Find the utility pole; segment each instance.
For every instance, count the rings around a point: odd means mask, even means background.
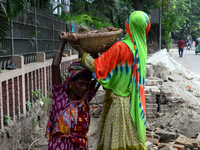
[[[161,50],[161,34],[162,20],[162,7],[161,6],[163,5],[160,5],[159,16],[159,50]],[[161,2],[162,4],[162,1]]]
[[[34,19],[35,23],[34,21],[35,25],[35,32],[36,30],[35,37],[35,48],[37,53],[38,51],[38,41],[36,40],[38,40],[37,36],[38,38],[37,31],[37,15],[36,6],[34,9],[35,15],[35,19],[34,17],[35,21]],[[34,1],[35,3],[35,5],[37,1],[36,0]]]

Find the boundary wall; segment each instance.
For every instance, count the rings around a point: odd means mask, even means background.
[[[52,74],[51,69],[52,59],[45,60],[45,53],[39,52],[40,53],[36,53],[36,62],[31,63],[27,64],[24,64],[24,56],[20,55],[13,55],[12,58],[12,62],[17,64],[18,69],[12,70],[2,70],[2,73],[0,73],[0,129],[2,129],[6,126],[5,121],[5,116],[9,116],[13,122],[14,123],[22,115],[26,115],[26,102],[28,101],[32,103],[33,101],[33,91],[39,90],[40,89],[45,97],[47,94],[47,91],[51,89],[50,88],[52,80]],[[61,74],[64,74],[67,70],[67,69],[70,64],[78,59],[78,55],[71,55],[71,50],[64,50],[68,52],[68,57],[63,57],[62,60],[60,68],[61,68]]]

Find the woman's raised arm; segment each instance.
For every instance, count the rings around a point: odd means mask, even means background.
[[[61,81],[60,66],[61,61],[63,52],[64,49],[66,44],[67,44],[67,41],[64,39],[62,39],[62,36],[66,33],[62,32],[59,36],[60,42],[61,40],[59,48],[56,52],[53,59],[52,66],[52,83],[56,85],[59,85]]]

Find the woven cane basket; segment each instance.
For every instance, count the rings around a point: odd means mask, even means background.
[[[117,37],[124,31],[121,29],[120,29],[116,31],[105,32],[101,33],[97,33],[81,34],[76,34],[77,38],[78,37],[81,47],[88,53],[94,54],[97,53],[105,51],[111,47],[116,41]]]

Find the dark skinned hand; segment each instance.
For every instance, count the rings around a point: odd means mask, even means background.
[[[59,35],[59,40],[63,42],[64,46],[65,45],[67,44],[67,40],[65,38],[68,38],[67,37],[67,36],[65,32],[61,32]],[[65,37],[64,39],[63,37],[65,36]]]
[[[118,29],[113,27],[107,27],[105,28],[109,31],[118,31]]]
[[[80,43],[77,37],[74,33],[67,33],[67,34],[62,36],[62,39],[66,39],[69,43],[75,50],[79,52],[79,57],[81,58],[85,51],[84,51],[80,45]]]
[[[67,40],[74,49],[77,50],[78,45],[80,45],[80,43],[77,37],[74,33],[69,33],[67,34],[62,36],[62,40],[63,39]]]
[[[98,53],[94,53],[96,54],[90,54],[94,59],[98,58]]]
[[[105,28],[109,31],[112,31],[114,27],[107,27]]]

